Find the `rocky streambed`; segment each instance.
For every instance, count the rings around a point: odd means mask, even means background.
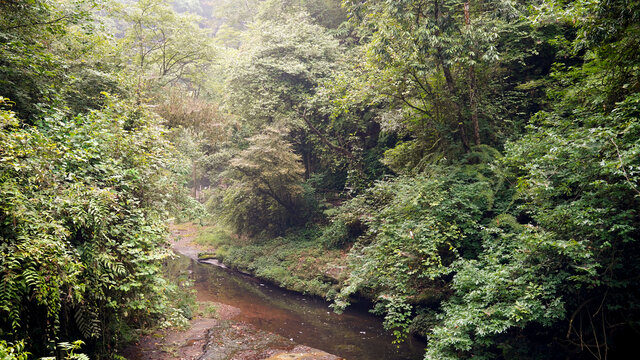
[[[182,255],[171,264],[170,268],[187,270],[195,285],[201,315],[194,317],[188,330],[164,330],[143,337],[138,344],[127,349],[123,355],[132,360],[148,360],[191,359],[203,360],[304,359],[333,360],[346,358],[351,360],[388,359],[400,360],[421,359],[425,344],[419,339],[411,338],[400,346],[392,345],[393,338],[382,329],[381,320],[363,310],[351,309],[340,315],[333,313],[325,301],[284,290],[247,275],[226,268],[217,262],[200,263],[197,257],[199,250],[192,242],[196,232],[174,229],[173,250]],[[208,314],[207,309],[215,309],[214,314]]]

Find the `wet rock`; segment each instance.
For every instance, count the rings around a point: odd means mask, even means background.
[[[197,260],[201,263],[208,264],[216,266],[227,269],[227,266],[222,263],[222,262],[215,258],[204,258],[206,259],[201,258]]]
[[[344,280],[345,280],[347,274],[347,270],[346,266],[332,266],[324,270],[322,274],[325,281],[335,284],[337,284]]]
[[[122,353],[127,359],[138,360],[169,360],[173,359],[194,360],[201,356],[203,347],[207,341],[208,335],[208,330],[216,326],[218,320],[209,318],[204,318],[191,321],[191,327],[187,330],[182,331],[166,329],[141,338],[138,344],[133,344],[126,349]]]
[[[263,359],[267,357],[269,352],[273,352],[276,349],[291,349],[295,345],[290,341],[280,336],[258,329],[251,325],[245,323],[234,321],[223,321],[208,331],[208,340],[204,348],[204,353],[197,360],[224,360]]]
[[[298,345],[292,351],[279,353],[272,355],[265,360],[344,360],[344,359],[317,349],[311,348],[306,346]]]

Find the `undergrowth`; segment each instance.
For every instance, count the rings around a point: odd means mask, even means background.
[[[346,255],[344,250],[334,249],[327,249],[319,239],[323,233],[316,228],[298,230],[281,237],[277,237],[269,239],[249,239],[236,237],[229,231],[220,226],[201,228],[194,242],[205,249],[198,255],[202,258],[208,258],[213,257],[223,261],[226,265],[252,274],[260,278],[274,283],[284,288],[302,293],[320,296],[325,298],[332,299],[346,277]]]

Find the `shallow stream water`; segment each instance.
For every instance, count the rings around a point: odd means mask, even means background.
[[[352,360],[386,359],[393,360],[421,359],[424,353],[425,343],[420,339],[411,337],[398,346],[392,343],[393,336],[384,331],[381,319],[371,314],[365,309],[355,307],[347,309],[343,314],[335,314],[329,307],[329,303],[319,298],[306,296],[285,290],[238,272],[209,264],[203,264],[183,256],[175,260],[188,268],[197,290],[199,299],[213,301],[230,305],[241,309],[241,313],[237,319],[250,323],[259,328],[291,339],[295,342],[315,348]]]

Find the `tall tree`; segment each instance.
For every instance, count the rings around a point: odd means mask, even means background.
[[[223,186],[229,186],[224,192],[221,210],[224,216],[239,232],[253,234],[266,231],[274,233],[280,233],[287,227],[305,222],[306,210],[302,203],[302,176],[304,172],[299,155],[295,154],[291,145],[286,139],[288,130],[272,127],[268,127],[259,134],[249,138],[249,147],[241,151],[231,160]]]
[[[297,148],[302,154],[307,165],[312,150],[307,146],[309,137],[314,136],[330,151],[355,162],[355,156],[341,137],[332,137],[325,130],[330,119],[326,111],[321,110],[322,103],[316,103],[313,99],[319,85],[330,78],[340,65],[340,45],[322,26],[312,24],[307,14],[295,12],[286,19],[258,21],[251,26],[246,36],[246,41],[235,55],[225,82],[225,97],[227,109],[239,117],[247,127],[256,131],[273,124],[286,126],[291,128]]]
[[[506,68],[515,60],[520,61],[529,50],[517,43],[505,47],[502,39],[521,32],[520,13],[510,2],[447,0],[413,1],[344,1],[352,20],[358,27],[360,36],[366,39],[370,68],[367,81],[404,111],[405,123],[413,134],[412,147],[421,157],[438,150],[448,152],[469,151],[472,146],[484,143],[499,145],[501,140],[493,138],[492,133],[501,127],[502,122],[509,120],[510,110],[504,110],[517,105],[504,95],[514,85],[504,82]],[[493,104],[498,98],[502,106]]]
[[[136,91],[138,100],[142,101],[144,97],[153,95],[153,91],[166,86],[178,84],[185,85],[192,91],[198,91],[202,83],[201,75],[210,64],[214,57],[214,51],[210,30],[199,26],[202,19],[196,15],[188,13],[177,13],[166,0],[142,0],[134,3],[115,7],[114,12],[124,20],[124,36],[121,43],[124,55],[136,76]]]
[[[109,35],[101,31],[99,25],[91,18],[91,12],[97,6],[95,1],[67,1],[63,3],[56,1],[35,0],[26,2],[14,1],[3,1],[0,6],[0,94],[13,102],[12,110],[25,119],[31,121],[53,108],[74,113],[99,108],[104,98],[99,92],[106,91],[118,93],[123,90],[113,73],[113,64],[108,54],[113,49],[109,41]]]

